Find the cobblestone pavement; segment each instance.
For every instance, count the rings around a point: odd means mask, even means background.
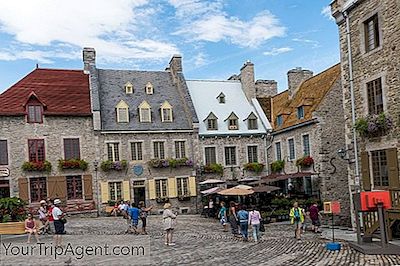
[[[178,216],[174,238],[176,246],[165,246],[161,223],[161,216],[150,216],[148,220],[148,230],[150,237],[151,265],[272,265],[319,265],[323,266],[330,265],[400,265],[400,256],[389,256],[365,255],[357,252],[349,247],[346,243],[342,241],[342,250],[338,252],[330,252],[325,249],[326,240],[311,233],[306,233],[300,242],[293,238],[293,231],[290,225],[280,224],[272,224],[266,225],[266,231],[262,236],[261,241],[257,244],[251,241],[244,242],[237,238],[233,237],[231,233],[223,231],[217,220],[192,215]],[[68,234],[87,238],[102,235],[120,235],[121,239],[126,238],[125,232],[127,228],[126,220],[119,217],[108,217],[95,219],[70,219],[67,225]],[[113,264],[109,260],[108,265]]]

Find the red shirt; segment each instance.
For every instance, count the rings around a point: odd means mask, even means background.
[[[49,217],[48,215],[48,220],[52,222],[53,220],[54,222],[53,214],[52,216],[52,211],[54,207],[50,207],[48,211],[48,213],[50,213]]]

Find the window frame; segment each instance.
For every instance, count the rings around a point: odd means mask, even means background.
[[[30,201],[31,203],[36,202],[38,202],[43,199],[47,198],[47,194],[48,190],[47,185],[48,185],[47,181],[47,177],[40,176],[42,177],[33,177],[29,178],[29,193]],[[33,189],[33,185],[36,183],[38,183],[39,187],[38,186],[38,191],[36,191]],[[44,187],[41,189],[40,190],[40,185]],[[37,200],[36,198],[37,195]]]
[[[379,115],[380,113],[385,111],[384,96],[383,79],[382,77],[378,77],[365,83],[366,88],[367,106],[367,110],[369,115]],[[379,94],[378,95],[378,90],[380,90],[381,94],[381,104],[377,103],[378,99],[377,97]]]
[[[186,140],[174,140],[174,146],[175,158],[178,159],[187,158],[186,153],[187,155],[186,146]],[[182,145],[183,142],[183,147]]]
[[[143,151],[143,141],[130,141],[131,161],[143,161],[144,156]],[[133,146],[137,144],[140,144],[140,152],[138,148],[138,147],[133,148],[135,147]],[[138,158],[141,157],[140,159]],[[135,158],[136,156],[136,160]]]
[[[374,51],[381,46],[381,37],[380,20],[379,16],[377,12],[374,13],[374,14],[370,16],[362,22],[363,27],[364,39],[364,49],[365,53],[369,53]],[[370,22],[374,23],[372,25],[373,29],[372,30],[373,36],[371,34],[370,35],[371,31],[369,24]],[[373,37],[373,45],[371,45],[371,37]]]
[[[43,139],[28,139],[28,161],[31,162],[44,162],[46,159],[46,153],[45,140]],[[34,152],[36,153],[35,158],[36,156],[35,160],[31,160],[31,147],[30,143],[33,143],[31,142],[35,143],[35,147],[34,147],[36,151]],[[43,160],[39,160],[39,155],[38,146],[39,142],[42,142],[43,152]]]
[[[297,119],[304,119],[305,115],[304,110],[305,112],[303,104],[302,106],[297,107]]]
[[[282,115],[278,115],[276,118],[276,123],[278,128],[279,127],[283,125],[283,116]]]
[[[376,150],[370,151],[370,162],[371,166],[370,171],[371,169],[372,183],[375,189],[386,189],[390,187],[389,173],[388,160],[385,149],[380,149],[382,150]],[[382,184],[384,183],[383,178],[386,178],[387,185]],[[378,162],[374,161],[374,160],[377,156]],[[386,165],[382,164],[382,161],[386,162]],[[384,176],[382,172],[386,172],[386,176]],[[384,161],[383,159],[382,157],[384,157]],[[377,176],[375,175],[378,174]],[[378,183],[377,181],[378,178]]]
[[[44,109],[42,104],[38,103],[28,103],[26,107],[27,117],[27,122],[30,123],[43,123]],[[33,107],[34,109],[34,118],[32,121],[30,114],[30,107]],[[38,113],[37,112],[39,109],[39,117],[37,117]]]
[[[118,107],[116,108],[117,114],[117,122],[120,123],[129,123],[129,108],[127,107]],[[126,119],[125,119],[120,118],[124,116],[121,116],[121,115],[120,111],[124,111],[124,115]]]
[[[210,118],[208,119],[207,120],[207,130],[218,130],[217,121],[217,119],[215,118]]]
[[[279,142],[275,142],[275,159],[278,160],[282,160],[282,148],[281,141],[277,141]],[[279,157],[278,155],[278,151],[277,147],[279,146]]]
[[[218,160],[217,155],[217,147],[215,146],[205,146],[204,149],[204,161],[205,165],[217,164]],[[208,159],[207,161],[207,150],[208,150],[210,149],[214,150],[214,154],[215,162],[213,162],[207,163]]]
[[[153,141],[152,142],[153,158],[156,159],[165,159],[167,158],[166,153],[165,144],[165,140],[155,140]],[[156,148],[157,150],[157,157],[156,154]],[[158,145],[158,147],[155,146]],[[162,146],[162,151],[161,149]],[[160,155],[162,154],[163,156]]]
[[[288,158],[291,162],[292,161],[296,159],[296,153],[295,140],[292,136],[292,138],[288,138],[287,140],[288,146]],[[291,155],[292,155],[290,144],[291,141],[293,141],[293,156],[294,154],[293,159]]]
[[[168,196],[168,179],[166,178],[159,178],[154,180],[155,190],[156,199],[157,198],[167,198]]]
[[[237,155],[237,146],[224,146],[224,162],[225,166],[230,167],[239,165],[238,164],[238,159],[239,159]],[[227,151],[233,149],[234,149],[234,153],[231,153],[227,154]],[[234,156],[232,160],[232,155]]]
[[[258,145],[252,144],[246,146],[247,158],[247,163],[256,163],[260,162],[258,160],[259,157],[258,152]],[[254,151],[250,151],[251,148],[255,148],[255,154]],[[254,161],[254,157],[255,155],[255,159]],[[251,157],[253,158],[250,158]]]
[[[8,166],[9,164],[9,153],[8,140],[6,139],[0,139],[0,143],[4,143],[6,144],[2,146],[5,147],[3,151],[3,149],[0,149],[0,166]],[[2,162],[2,157],[5,160],[3,161]],[[1,144],[0,146],[1,148]]]
[[[84,195],[83,179],[81,175],[73,175],[71,176],[66,176],[67,192],[67,200],[74,200],[83,199]],[[77,184],[77,180],[79,184],[79,180],[81,185]],[[80,185],[80,191],[76,189],[79,188]],[[72,196],[70,195],[71,191],[73,195]],[[78,192],[80,192],[80,195],[78,195]],[[71,181],[72,178],[72,183]]]
[[[63,138],[62,144],[63,143],[64,160],[77,159],[81,159],[80,142],[80,138],[68,137],[64,138]],[[77,141],[77,145],[78,149],[76,151],[76,147],[70,147],[70,151],[71,155],[75,155],[77,154],[79,156],[74,157],[70,156],[67,156],[66,141],[71,141],[73,140]],[[77,153],[75,154],[73,153]]]
[[[303,156],[311,156],[311,145],[310,134],[308,133],[304,133],[306,134],[302,134],[302,144],[303,152]],[[305,143],[304,141],[306,136],[308,137],[308,153],[306,153],[306,149],[304,148],[306,148]]]
[[[172,112],[172,108],[168,108],[164,107],[165,108],[161,108],[161,114],[162,122],[173,122]],[[167,116],[168,119],[167,120],[164,112],[166,112]]]
[[[176,177],[177,191],[177,195],[178,197],[185,196],[190,196],[189,181],[189,177],[185,176],[183,177]],[[186,185],[184,184],[185,182],[186,180]]]
[[[123,182],[121,181],[109,181],[108,183],[108,187],[109,199],[113,201],[119,201],[123,199]],[[120,198],[118,198],[118,193],[120,196]],[[114,193],[111,192],[114,190]],[[119,192],[118,190],[119,188]]]
[[[120,148],[120,142],[113,141],[110,141],[106,142],[106,148],[107,160],[114,162],[120,161],[121,160],[120,155],[121,155]],[[112,145],[111,156],[110,155],[110,148]],[[115,147],[116,145],[117,147],[117,148]]]

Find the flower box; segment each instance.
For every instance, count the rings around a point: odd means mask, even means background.
[[[220,164],[211,164],[209,165],[205,165],[204,168],[204,173],[217,173],[222,175],[223,173],[223,166]]]
[[[106,172],[112,170],[121,171],[127,168],[128,164],[126,160],[111,162],[113,161],[106,160],[108,161],[103,161],[100,166],[102,170]]]
[[[393,126],[393,120],[384,113],[382,113],[378,115],[373,115],[363,118],[361,118],[357,119],[354,125],[355,130],[359,133],[361,137],[366,137],[370,138],[379,137],[385,135]]]
[[[190,198],[192,198],[188,195],[181,195],[183,196],[178,196],[178,200],[181,201],[190,201]]]
[[[24,162],[21,168],[24,171],[38,171],[51,172],[52,166],[50,162],[48,161],[44,161],[36,162],[38,161],[35,161],[31,162]]]
[[[169,198],[156,198],[156,202],[159,203],[165,203],[169,202]]]
[[[59,161],[58,159],[58,165],[59,169],[63,170],[66,169],[80,169],[84,171],[87,169],[88,165],[89,164],[85,161],[80,159],[76,159],[64,160],[60,159]]]
[[[153,168],[165,168],[172,167],[170,168],[185,167],[191,167],[193,166],[193,162],[191,159],[185,158],[176,159],[172,158],[168,158],[170,159],[153,159],[148,162],[148,165]]]
[[[299,166],[303,168],[307,168],[313,165],[314,163],[314,161],[312,157],[310,156],[305,156],[296,160],[296,166]]]
[[[278,160],[271,163],[271,170],[273,173],[277,173],[283,170],[284,168],[285,163],[284,160]]]
[[[255,162],[253,163],[248,163],[244,165],[244,169],[248,171],[252,171],[253,172],[258,173],[262,172],[264,168],[264,164]]]

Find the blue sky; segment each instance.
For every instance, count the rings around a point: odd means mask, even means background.
[[[45,68],[82,69],[81,47],[95,47],[97,54],[97,67],[104,68],[162,70],[166,67],[172,54],[182,54],[184,73],[187,79],[225,79],[238,71],[247,59],[255,64],[256,79],[273,79],[278,81],[279,92],[287,88],[286,74],[288,70],[297,67],[307,68],[317,73],[339,62],[339,50],[337,26],[329,15],[329,0],[217,0],[211,1],[189,0],[62,0],[15,0],[0,2],[0,92],[5,90],[35,68],[36,63]]]

